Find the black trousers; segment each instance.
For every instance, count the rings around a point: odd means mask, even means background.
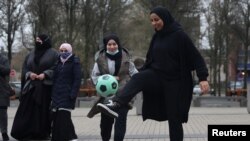
[[[150,88],[154,82],[151,80],[156,78],[154,73],[153,70],[144,70],[146,71],[142,71],[132,76],[132,78],[127,83],[123,89],[122,91],[118,92],[116,96],[112,99],[122,104],[123,105],[125,105],[130,102],[135,95],[140,92],[147,88]]]
[[[117,119],[112,118],[102,113],[101,114],[101,121],[100,125],[101,131],[101,136],[103,141],[109,141],[111,137],[112,130],[113,124],[114,124],[114,141],[123,141],[126,131],[126,126],[127,118],[128,108],[122,108],[117,111],[119,116],[118,117]],[[115,125],[114,123],[115,122]]]
[[[5,106],[0,106],[0,129],[1,133],[8,133],[7,129],[8,125],[8,119],[7,108],[9,107]]]
[[[127,83],[122,91],[116,95],[113,100],[124,105],[128,103],[136,94],[140,92],[148,89],[155,85],[156,82],[160,82],[161,81],[156,74],[156,72],[150,69],[148,69],[143,71],[142,71],[134,75],[133,76],[128,83]],[[178,119],[172,118],[172,117],[168,120],[169,124],[169,128],[170,140],[173,141],[182,141],[183,139],[183,131],[182,122]]]

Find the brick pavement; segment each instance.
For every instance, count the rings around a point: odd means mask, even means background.
[[[207,125],[212,124],[227,124],[231,125],[236,124],[246,124],[250,125],[250,114],[248,114],[246,107],[213,107],[191,107],[189,119],[189,123],[183,124],[184,130],[184,141],[207,141]],[[142,117],[136,114],[136,107],[128,113],[127,130],[126,135],[124,141],[169,141],[168,125],[167,122],[157,122],[152,120],[142,121]],[[86,108],[76,108],[72,113],[72,117],[75,127],[77,133],[80,141],[99,141],[101,140],[99,132],[100,132],[99,123],[100,125],[100,114],[91,119],[87,118],[86,115],[90,108],[84,107]],[[13,106],[8,109],[9,117],[9,126],[8,124],[9,132],[12,125],[14,115],[16,111],[16,106]],[[10,141],[15,141],[12,137]]]

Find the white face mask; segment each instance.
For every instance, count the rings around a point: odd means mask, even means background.
[[[118,48],[116,51],[112,52],[108,50],[106,52],[111,55],[114,55],[118,53],[119,52]]]

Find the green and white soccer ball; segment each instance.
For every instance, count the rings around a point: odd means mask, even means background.
[[[97,81],[96,88],[97,94],[98,94],[103,97],[108,97],[113,95],[116,94],[116,93],[118,89],[118,82],[114,76],[107,74],[100,76]]]

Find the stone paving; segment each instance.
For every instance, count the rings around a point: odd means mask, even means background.
[[[184,132],[184,141],[207,141],[207,126],[211,124],[216,124],[237,125],[239,124],[250,125],[250,115],[247,111],[247,107],[191,107],[189,119],[188,123],[183,124]],[[136,113],[136,108],[134,108],[130,111],[129,111],[127,123],[127,130],[126,135],[124,141],[169,141],[168,122],[158,122],[151,120],[142,121],[142,117]],[[88,107],[81,107],[75,109],[72,113],[72,117],[78,137],[79,137],[78,141],[100,141],[100,130],[99,126],[100,122],[100,114],[91,119],[87,118],[86,115],[90,108]],[[8,127],[10,132],[11,125],[12,127],[13,120],[17,107],[12,105],[8,110],[9,118]],[[12,137],[10,141],[15,141]]]

